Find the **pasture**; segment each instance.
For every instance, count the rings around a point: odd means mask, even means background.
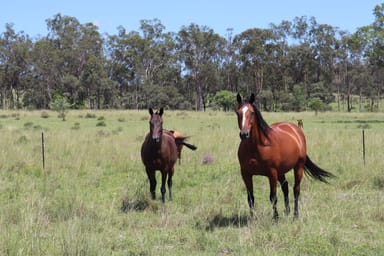
[[[165,200],[165,204],[161,203],[159,188],[160,173],[158,172],[157,200],[153,201],[149,191],[149,184],[140,156],[140,147],[149,128],[149,111],[69,111],[65,122],[57,117],[57,113],[48,111],[18,112],[0,111],[0,255],[186,255],[303,255],[384,255],[384,159],[383,155],[384,135],[384,113],[320,113],[316,117],[313,112],[289,113],[262,113],[267,122],[303,120],[309,155],[314,163],[338,176],[327,185],[304,176],[301,184],[300,217],[294,222],[292,213],[287,217],[281,214],[278,224],[274,224],[272,208],[269,199],[269,185],[266,177],[254,176],[255,216],[250,219],[245,187],[240,175],[237,152],[240,141],[235,112],[209,112],[164,111],[164,128],[177,130],[190,137],[189,142],[199,147],[195,152],[183,148],[181,164],[176,163],[173,181],[173,201]],[[293,209],[293,171],[287,174],[291,205]],[[45,141],[45,169],[42,168],[41,139],[43,130]],[[362,158],[362,129],[365,129],[366,165]],[[278,208],[282,214],[284,208],[282,192],[278,186]]]

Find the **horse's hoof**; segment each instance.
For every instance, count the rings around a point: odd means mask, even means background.
[[[290,213],[290,209],[288,209],[290,208],[286,209],[285,214],[287,217]]]

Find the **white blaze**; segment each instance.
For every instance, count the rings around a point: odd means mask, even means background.
[[[246,119],[245,116],[247,115],[245,115],[249,108],[247,107],[249,106],[244,106],[242,109],[243,116],[242,123],[242,128],[244,128],[245,123]]]

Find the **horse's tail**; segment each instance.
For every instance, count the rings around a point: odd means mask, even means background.
[[[192,150],[196,150],[198,148],[195,145],[191,144],[190,144],[184,141],[189,137],[177,137],[179,138],[175,138],[176,145],[183,145],[187,147]]]
[[[190,137],[187,137],[183,136],[180,132],[172,130],[169,131],[173,134],[173,135],[175,139],[175,142],[179,149],[180,146],[180,151],[183,144],[184,145],[190,149],[192,150],[196,150],[198,148],[194,145],[190,144],[186,142],[185,141]]]
[[[189,138],[188,137],[184,137],[180,132],[171,130],[169,131],[172,133],[175,140],[175,143],[177,147],[179,163],[180,165],[181,157],[181,151],[183,146],[185,146],[192,150],[196,150],[197,148],[196,146],[188,143],[185,141]]]
[[[305,173],[309,175],[311,177],[322,182],[327,183],[329,182],[325,179],[328,178],[333,178],[336,176],[331,173],[322,169],[319,167],[314,163],[311,160],[307,154],[306,159],[304,166]]]
[[[177,137],[176,136],[175,141],[177,148],[178,151],[179,165],[181,161],[181,152],[183,145],[192,150],[196,150],[198,148],[194,145],[190,144],[184,141],[188,138],[186,137]]]

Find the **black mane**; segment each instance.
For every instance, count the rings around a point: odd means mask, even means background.
[[[262,116],[261,112],[258,109],[254,103],[252,104],[251,104],[254,110],[256,118],[258,130],[260,135],[260,130],[269,140],[269,135],[268,137],[269,132],[271,129],[267,122],[266,122]]]

